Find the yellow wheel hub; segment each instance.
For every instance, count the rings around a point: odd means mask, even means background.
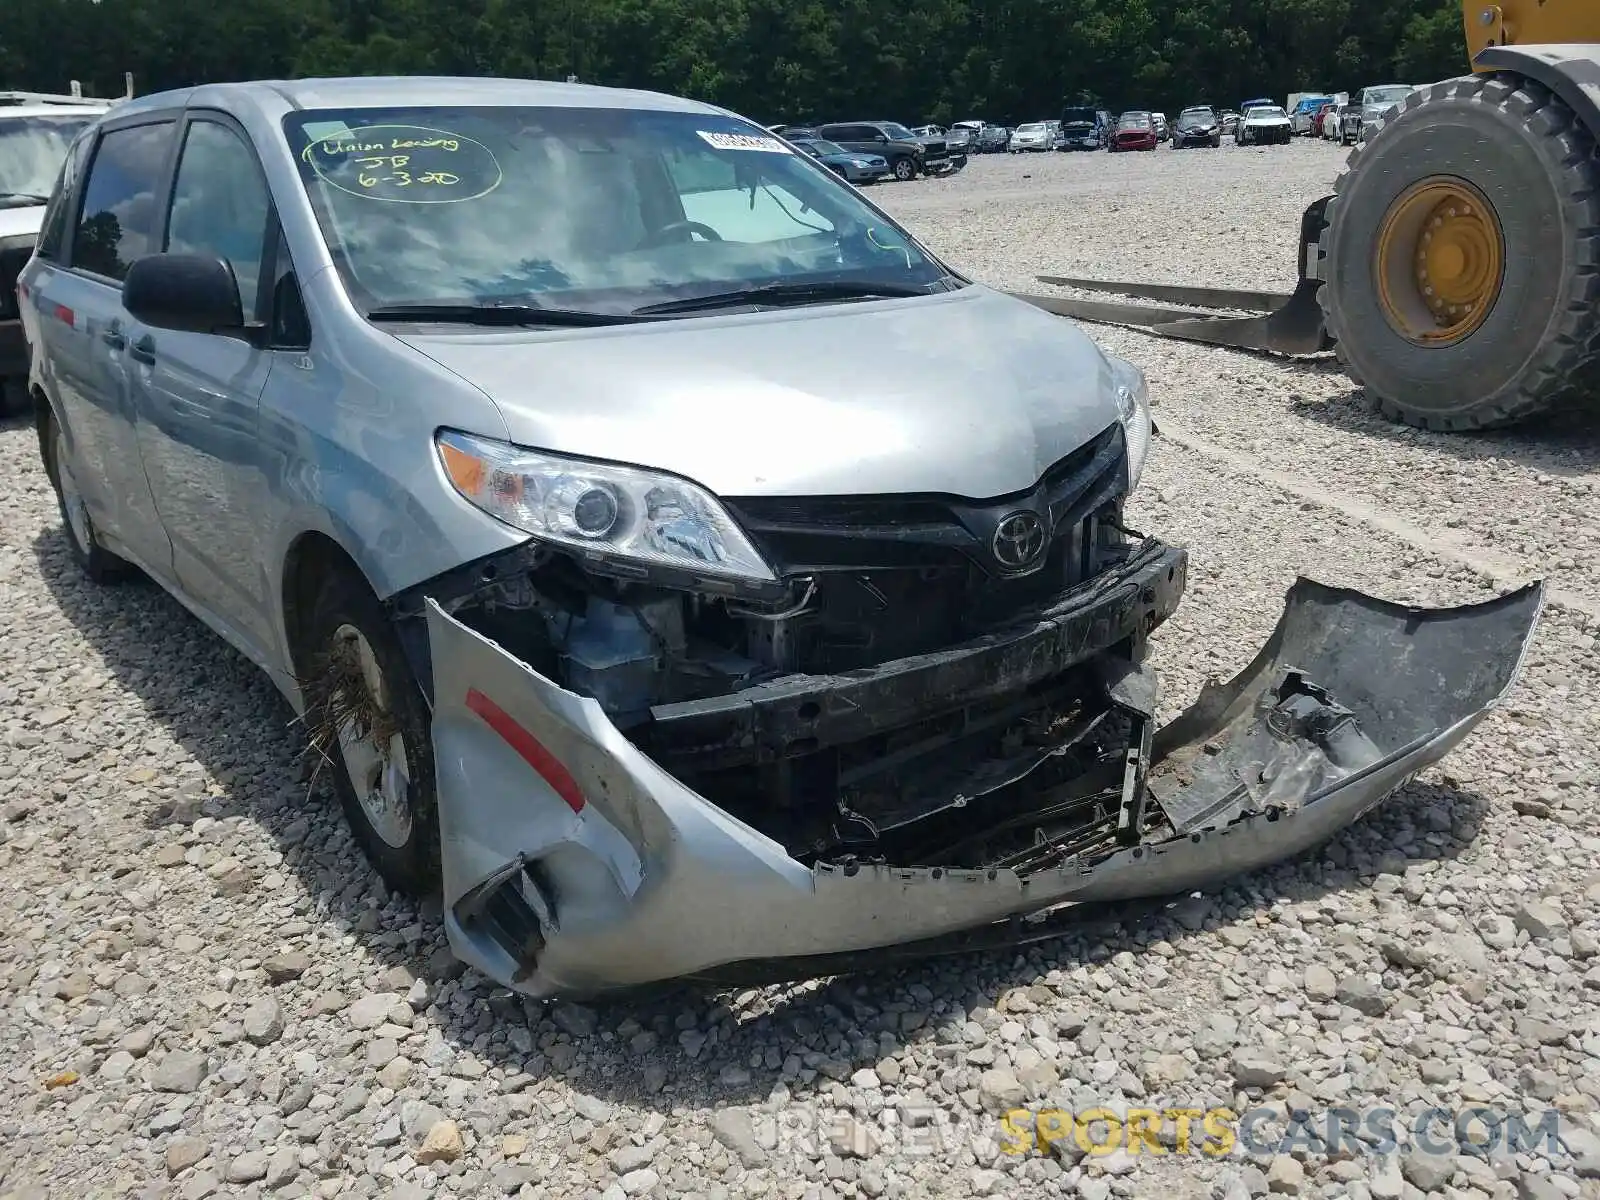
[[[1504,237],[1495,211],[1480,191],[1463,180],[1435,176],[1412,185],[1391,204],[1380,225],[1374,270],[1382,311],[1392,327],[1415,345],[1447,346],[1464,339],[1480,327],[1491,312],[1501,291],[1505,257]]]

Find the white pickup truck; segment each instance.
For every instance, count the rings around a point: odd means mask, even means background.
[[[117,102],[84,97],[75,93],[64,95],[0,91],[0,415],[24,405],[29,356],[21,325],[16,286],[18,276],[31,255],[40,231],[48,201],[70,146],[80,132]]]

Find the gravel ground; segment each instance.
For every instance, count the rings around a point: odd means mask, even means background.
[[[256,672],[150,585],[90,588],[72,568],[28,427],[0,427],[0,1194],[18,1196],[773,1196],[1137,1196],[1600,1197],[1600,838],[1590,826],[1600,772],[1600,536],[1595,501],[1600,434],[1577,428],[1475,438],[1411,435],[1376,421],[1336,370],[1099,329],[1095,336],[1147,368],[1162,432],[1134,508],[1135,523],[1192,547],[1191,591],[1155,653],[1171,707],[1245,663],[1297,573],[1428,604],[1480,599],[1535,575],[1550,579],[1553,595],[1517,693],[1464,747],[1319,853],[1146,919],[1101,924],[1029,952],[967,958],[863,980],[587,1007],[529,1005],[450,964],[436,913],[386,895],[303,762],[290,713]],[[882,187],[877,195],[932,245],[984,282],[1032,290],[1035,271],[1251,286],[1292,284],[1298,212],[1329,185],[1342,156],[1329,144],[1276,149],[979,158],[958,178]],[[1402,1140],[1410,1112],[1481,1104],[1529,1125],[1556,1115],[1562,1140],[1474,1158],[1414,1139],[1387,1153],[1369,1122],[1363,1142],[1327,1153],[1304,1135],[1280,1146],[1273,1122],[1226,1158],[1177,1147],[1173,1119],[1156,1145],[1083,1158],[1068,1139],[1046,1153],[1007,1155],[997,1113],[1016,1106],[1142,1108],[1393,1109]]]

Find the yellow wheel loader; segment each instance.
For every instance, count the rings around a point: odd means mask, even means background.
[[[1416,89],[1353,152],[1331,195],[1309,205],[1302,222],[1298,288],[1285,295],[1041,276],[1042,282],[1160,302],[1154,304],[1027,296],[1043,308],[1080,319],[1137,325],[1168,336],[1289,354],[1334,350],[1348,373],[1390,418],[1434,430],[1469,430],[1505,426],[1600,393],[1600,66],[1600,0],[1463,0],[1463,20],[1472,74]],[[1228,316],[1216,310],[1256,312],[1255,316]]]

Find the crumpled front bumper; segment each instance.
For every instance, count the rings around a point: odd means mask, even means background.
[[[802,865],[773,840],[718,808],[657,766],[610,723],[597,703],[558,687],[429,601],[428,624],[434,675],[434,735],[447,933],[456,955],[501,982],[534,996],[590,994],[760,962],[793,967],[795,976],[844,970],[863,951],[909,943],[928,953],[969,948],[975,930],[1026,941],[1030,926],[1013,918],[1069,903],[1162,896],[1205,886],[1311,848],[1354,821],[1461,741],[1512,686],[1537,622],[1544,592],[1538,583],[1485,604],[1453,609],[1412,609],[1302,579],[1293,587],[1277,629],[1253,662],[1228,684],[1208,686],[1194,705],[1153,736],[1147,778],[1174,767],[1162,808],[1184,815],[1165,838],[1031,872],[862,865]],[[1361,747],[1352,758],[1279,738],[1290,692],[1336,697],[1326,711],[1353,714]],[[1280,771],[1252,757],[1261,745],[1288,747],[1289,765]]]

